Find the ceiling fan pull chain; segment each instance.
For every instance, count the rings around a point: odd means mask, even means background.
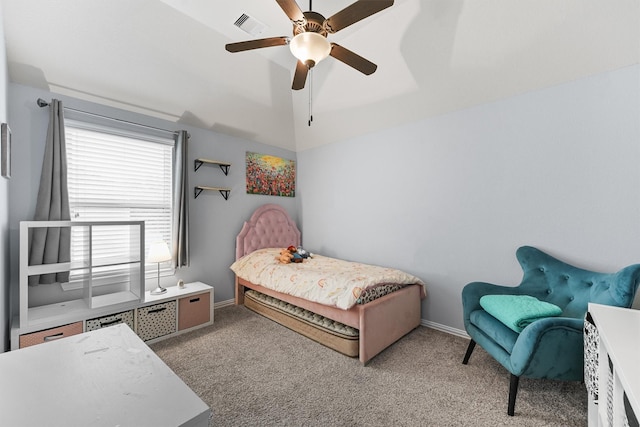
[[[313,121],[312,108],[312,95],[313,91],[312,89],[313,83],[312,85],[313,79],[313,69],[310,69],[309,72],[309,113],[308,126],[311,126],[311,122]]]

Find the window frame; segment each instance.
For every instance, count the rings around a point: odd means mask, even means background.
[[[170,169],[169,173],[165,172],[162,178],[162,185],[169,187],[169,200],[166,202],[166,190],[162,209],[168,209],[168,222],[162,222],[163,226],[160,236],[155,236],[148,232],[146,217],[141,219],[145,221],[145,280],[158,280],[158,263],[150,263],[146,261],[150,244],[155,240],[161,238],[167,242],[171,249],[173,237],[173,213],[175,192],[173,186],[173,177],[175,173],[175,134],[166,131],[165,135],[170,133],[171,137],[159,135],[153,132],[142,132],[125,127],[114,126],[110,124],[98,123],[93,120],[89,121],[74,119],[65,119],[65,137],[67,145],[67,151],[69,151],[69,139],[67,131],[74,132],[76,129],[81,132],[86,131],[106,135],[106,140],[110,136],[163,145],[163,149],[170,146],[170,155],[168,163]],[[121,284],[128,275],[116,273],[102,277],[94,277],[92,281],[94,286]],[[82,289],[83,276],[79,275],[70,279],[67,283],[61,284],[64,290]],[[175,268],[173,262],[160,263],[160,277],[175,275]],[[95,220],[84,217],[77,217],[73,212],[76,206],[71,204],[73,190],[69,184],[69,197],[72,220],[85,221]],[[123,204],[122,209],[136,209],[135,205]],[[67,168],[73,168],[71,161],[67,152]],[[139,220],[142,218],[130,216],[121,220]],[[100,218],[95,221],[112,220],[114,219]],[[148,206],[144,207],[138,206],[139,209],[148,209]],[[114,204],[111,208],[116,209],[118,205]],[[107,204],[101,206],[108,210]],[[160,155],[166,157],[166,153]],[[90,205],[84,205],[85,209]],[[69,175],[66,181],[69,182]]]

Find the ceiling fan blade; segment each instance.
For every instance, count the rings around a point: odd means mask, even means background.
[[[309,69],[305,64],[298,60],[297,63],[293,81],[292,88],[294,90],[299,90],[304,88]]]
[[[335,43],[331,43],[332,49],[331,47],[330,55],[335,58],[361,72],[364,74],[369,75],[375,72],[377,68],[377,65],[347,49]]]
[[[276,37],[239,42],[227,44],[225,47],[226,50],[233,53],[249,50],[261,48],[277,46],[286,45],[289,43],[289,38],[284,36],[282,37]]]
[[[289,19],[291,20],[294,25],[305,25],[306,20],[302,11],[298,5],[295,0],[276,0]]]
[[[334,33],[350,25],[376,13],[393,5],[394,1],[392,0],[359,0],[328,18],[325,21],[325,27],[329,33]]]

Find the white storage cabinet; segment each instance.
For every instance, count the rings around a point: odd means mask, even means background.
[[[76,221],[22,221],[20,225],[19,314],[14,317],[12,325],[12,336],[59,327],[88,319],[135,308],[144,301],[145,285],[145,260],[144,235],[145,229],[143,221],[104,221],[98,222]],[[67,228],[76,234],[76,243],[69,262],[38,265],[29,265],[30,235],[38,228]],[[72,283],[74,289],[63,292],[60,284],[29,286],[29,277],[62,272],[67,272],[75,277]],[[123,251],[118,257],[104,256],[105,236],[118,236]],[[117,283],[98,286],[97,278],[108,269],[117,269],[118,275]],[[57,302],[51,303],[41,301],[51,301],[52,290],[58,293],[52,298]],[[17,339],[12,339],[12,348],[16,348]]]
[[[585,362],[586,370],[585,381],[589,395],[588,427],[599,426],[615,427],[622,426],[637,427],[640,414],[640,310],[622,308],[590,303],[588,310],[591,319],[587,319],[595,328],[586,325],[589,330],[585,330],[585,341],[590,342],[585,349]]]
[[[213,323],[213,287],[200,282],[187,283],[182,289],[174,286],[168,288],[166,293],[152,296],[149,291],[145,291],[145,270],[144,221],[87,222],[73,221],[26,221],[20,223],[20,290],[19,313],[13,319],[11,331],[11,350],[55,340],[60,338],[117,324],[125,323],[145,341],[152,342]],[[69,227],[79,232],[81,245],[77,245],[70,262],[41,265],[29,265],[29,236],[34,228]],[[54,303],[39,304],[44,299],[37,293],[48,292],[48,285],[60,288],[60,284],[28,286],[30,276],[59,272],[76,272],[81,279],[75,281],[77,289],[68,293],[74,297],[63,298]],[[117,235],[122,241],[122,255],[114,258],[101,256],[100,236]],[[119,270],[117,284],[103,283],[98,286],[98,273],[110,268]]]

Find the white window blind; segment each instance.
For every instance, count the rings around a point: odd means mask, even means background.
[[[65,125],[68,171],[68,183],[71,219],[79,221],[145,221],[145,239],[146,257],[152,241],[162,240],[171,244],[173,140],[86,123],[67,120]],[[129,227],[123,227],[121,232],[110,232],[94,236],[94,258],[109,259],[128,252]],[[85,249],[86,240],[80,230],[76,236],[72,232],[71,259],[80,259]],[[98,282],[111,283],[117,282],[119,276],[126,277],[126,272],[114,267],[100,272],[100,277],[94,277]],[[155,278],[157,274],[157,263],[146,265],[147,278]],[[172,274],[174,270],[170,262],[161,264],[161,274]],[[82,280],[81,273],[71,275],[69,287],[74,288],[74,281]]]

